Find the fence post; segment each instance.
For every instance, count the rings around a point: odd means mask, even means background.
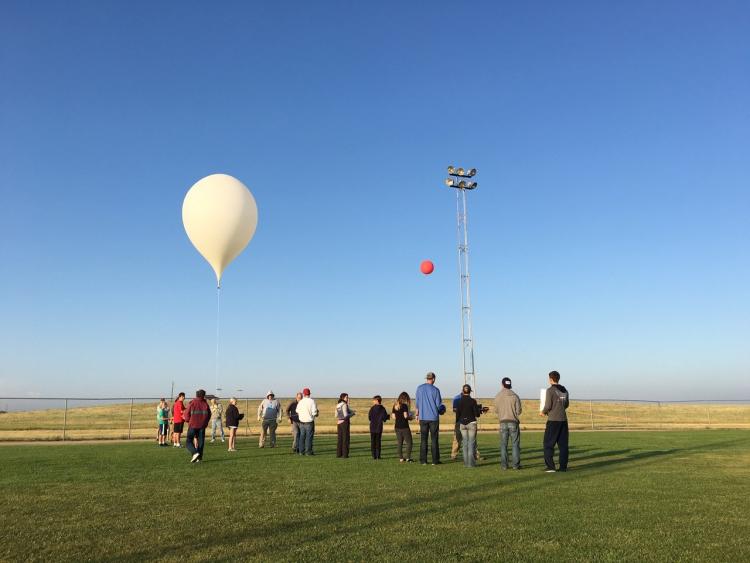
[[[246,399],[246,407],[245,411],[246,421],[246,430],[245,435],[248,436],[249,434],[249,417],[250,419],[249,412],[249,399]]]
[[[590,399],[590,411],[591,425],[591,429],[594,430],[594,424],[593,409],[592,402]]]
[[[134,400],[135,399],[131,398],[130,409],[129,419],[128,434],[128,440],[132,439],[131,438],[132,421],[133,409],[133,404]]]
[[[67,416],[68,404],[68,400],[66,397],[65,401],[64,418],[63,424],[63,428],[62,441],[66,441],[66,436]]]

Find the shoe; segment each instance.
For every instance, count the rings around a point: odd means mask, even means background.
[[[401,458],[399,460],[400,463],[404,463],[405,461],[405,459]]]
[[[260,449],[264,448],[264,445],[259,445],[259,448],[262,448]]]
[[[443,463],[440,461],[435,461],[437,462],[433,462],[432,464],[433,466],[435,465],[439,465]]]
[[[451,461],[456,461],[457,457],[458,456],[452,456],[450,457]]]
[[[501,470],[505,471],[509,468],[506,466],[501,466]]]
[[[558,472],[567,472],[567,468],[563,469],[558,469]]]
[[[554,473],[557,471],[554,469],[547,469],[546,468],[545,473]]]
[[[425,462],[420,462],[420,465],[426,466],[428,464]]]
[[[200,453],[194,453],[190,461],[191,463],[195,463],[199,460],[200,456]]]
[[[407,461],[405,462],[410,463],[414,463],[414,460],[410,458],[409,458],[405,460]]]
[[[215,441],[216,440],[212,438],[210,441],[210,443],[214,443]]]
[[[514,467],[513,466],[513,470],[521,470],[522,468],[522,466],[518,465],[520,466]]]
[[[225,439],[222,438],[221,441],[223,443],[225,443]]]

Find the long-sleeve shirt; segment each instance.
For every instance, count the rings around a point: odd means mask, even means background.
[[[302,398],[298,403],[296,411],[299,418],[299,423],[311,423],[318,415],[318,411],[316,403],[310,396]]]
[[[348,420],[355,415],[354,411],[350,409],[348,403],[344,401],[340,401],[336,406],[336,411],[337,425],[343,423]]]
[[[229,427],[239,427],[240,421],[244,416],[244,414],[240,414],[238,408],[234,405],[230,403],[226,410],[226,425]]]
[[[223,406],[219,403],[210,405],[211,416],[211,420],[221,420],[223,412]]]
[[[439,389],[433,384],[425,383],[418,386],[416,393],[416,405],[418,412],[419,419],[423,421],[435,421],[439,420],[439,409],[442,403],[442,398]]]
[[[542,412],[547,415],[549,421],[567,421],[566,409],[569,407],[569,395],[567,390],[564,386],[557,384],[553,384],[547,389],[546,393],[545,404]]]
[[[208,403],[204,399],[196,398],[192,399],[184,413],[184,418],[187,423],[188,421],[189,428],[195,428],[199,429],[206,428],[209,424],[211,413]]]
[[[257,414],[258,418],[262,418],[266,420],[271,420],[278,419],[280,422],[283,413],[280,402],[276,399],[270,399],[266,398],[261,403],[258,408]]]
[[[495,396],[494,405],[500,422],[519,422],[519,418],[522,412],[522,407],[521,400],[515,392],[509,389],[504,388]]]
[[[290,403],[286,410],[287,417],[289,418],[290,422],[299,422],[299,420],[296,411],[298,401],[295,400],[294,402]]]
[[[462,395],[457,406],[457,418],[459,423],[465,425],[475,422],[481,414],[477,401],[469,395]]]
[[[386,409],[381,404],[377,404],[372,406],[368,414],[368,418],[370,422],[370,432],[377,434],[383,432],[383,423],[390,418],[390,417]]]

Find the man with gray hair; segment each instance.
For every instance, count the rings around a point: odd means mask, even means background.
[[[266,395],[266,399],[263,400],[259,406],[257,414],[258,419],[261,423],[261,433],[259,441],[259,447],[264,448],[267,435],[270,433],[270,447],[274,448],[276,444],[276,431],[278,424],[281,420],[282,416],[282,410],[280,402],[276,400],[273,391],[269,390]]]
[[[520,433],[519,418],[522,412],[522,406],[521,401],[517,394],[512,390],[512,383],[510,378],[506,377],[501,380],[502,387],[501,391],[495,396],[495,407],[500,425],[500,443],[501,469],[506,470],[508,466],[507,446],[509,436],[512,444],[512,465],[513,469],[520,469]]]

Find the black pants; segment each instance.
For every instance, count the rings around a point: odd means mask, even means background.
[[[349,457],[350,439],[350,420],[346,420],[337,426],[337,445],[336,456],[345,458]]]
[[[420,463],[427,463],[428,437],[431,433],[432,464],[440,462],[440,456],[438,439],[439,429],[439,420],[431,421],[426,421],[420,420]]]
[[[545,464],[548,469],[555,469],[554,458],[554,454],[555,444],[559,449],[559,471],[567,471],[569,451],[568,448],[569,434],[567,421],[551,421],[547,420],[544,437],[544,458]]]
[[[373,459],[380,459],[381,450],[382,432],[376,433],[371,432],[371,451]]]

